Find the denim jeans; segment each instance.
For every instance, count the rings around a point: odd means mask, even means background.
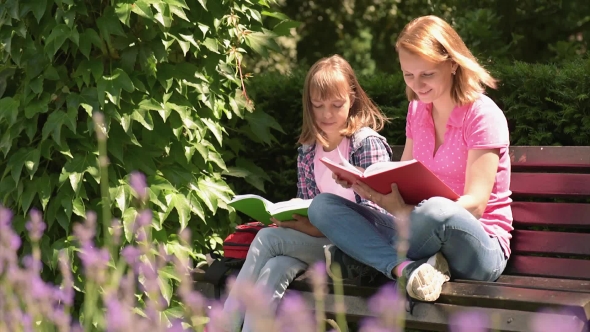
[[[330,243],[326,237],[313,237],[295,230],[284,228],[264,228],[258,232],[249,249],[246,260],[236,279],[236,285],[241,283],[244,285],[253,284],[267,291],[268,297],[257,302],[274,312],[290,283],[298,273],[304,271],[308,265],[324,260],[323,246]],[[250,308],[243,312],[234,312],[235,308],[239,307],[240,301],[237,286],[231,289],[224,305],[224,311],[227,317],[232,317],[226,321],[227,331],[240,331],[243,322],[242,332],[260,331],[256,327],[256,313]]]
[[[495,281],[501,274],[506,266],[507,260],[498,240],[486,233],[481,224],[472,214],[455,202],[441,197],[433,197],[418,204],[412,212],[408,222],[398,222],[391,216],[328,193],[315,196],[308,212],[310,221],[334,244],[351,257],[381,272],[392,279],[392,269],[406,259],[398,256],[397,245],[400,232],[398,227],[409,227],[409,240],[407,253],[407,259],[415,260],[427,258],[440,251],[448,261],[453,278],[487,281]]]

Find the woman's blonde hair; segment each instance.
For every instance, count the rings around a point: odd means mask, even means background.
[[[381,130],[388,119],[371,100],[359,84],[353,69],[347,61],[337,54],[319,60],[310,68],[305,79],[303,95],[303,120],[301,134],[297,143],[304,144],[310,144],[317,142],[325,146],[327,142],[324,134],[315,122],[311,100],[312,96],[324,100],[332,98],[344,98],[348,95],[350,99],[350,108],[345,130],[341,130],[341,135],[349,137],[363,127],[369,127],[376,131]]]
[[[454,76],[451,91],[451,97],[456,104],[461,105],[472,103],[478,98],[479,94],[485,92],[485,86],[496,88],[496,81],[485,68],[481,66],[472,54],[456,31],[446,22],[439,17],[430,15],[417,18],[406,25],[398,37],[396,44],[396,51],[403,49],[435,63],[440,63],[446,61],[454,61],[458,66]],[[406,93],[409,100],[418,100],[417,95],[407,86]]]

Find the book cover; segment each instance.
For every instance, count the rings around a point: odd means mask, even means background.
[[[306,216],[308,208],[312,200],[293,199],[288,201],[274,203],[260,196],[248,194],[249,195],[236,195],[228,204],[238,211],[240,211],[254,220],[259,221],[266,224],[270,224],[270,218],[273,217],[280,221],[286,221],[293,220],[292,214],[296,214]]]
[[[386,194],[391,193],[391,184],[396,183],[402,197],[407,204],[415,205],[426,199],[437,196],[444,197],[453,200],[459,199],[459,195],[457,194],[425,166],[419,161],[415,160],[395,162],[382,162],[373,164],[367,168],[364,172],[353,166],[344,159],[341,163],[337,163],[325,157],[320,160],[335,174],[351,183],[359,180],[363,182],[379,193]]]

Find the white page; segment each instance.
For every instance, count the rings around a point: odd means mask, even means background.
[[[275,204],[273,203],[261,196],[252,194],[246,194],[242,195],[236,195],[229,203],[233,202],[246,199],[257,199],[262,201],[265,206],[267,211],[269,211]]]
[[[365,176],[369,176],[375,174],[381,173],[385,171],[401,167],[416,162],[415,160],[410,160],[408,161],[396,161],[398,162],[391,161],[374,163],[367,168],[364,173]]]
[[[312,199],[292,199],[292,200],[275,203],[271,209],[268,211],[272,214],[280,213],[281,212],[285,211],[298,209],[303,208],[308,208],[311,203]]]

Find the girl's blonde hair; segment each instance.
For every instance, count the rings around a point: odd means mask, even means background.
[[[303,95],[303,121],[301,134],[297,143],[304,144],[312,144],[316,141],[325,146],[327,142],[324,134],[315,122],[311,100],[312,96],[324,100],[332,98],[344,98],[348,95],[350,99],[350,108],[345,130],[341,130],[341,135],[349,137],[363,127],[369,127],[376,131],[381,130],[388,119],[370,99],[359,84],[353,69],[347,61],[337,54],[319,60],[311,67],[305,79]]]
[[[406,25],[398,37],[396,44],[396,52],[402,49],[436,63],[447,61],[454,61],[458,66],[454,76],[451,91],[451,97],[456,104],[461,105],[472,103],[478,98],[479,94],[485,92],[485,86],[496,88],[496,81],[487,70],[483,68],[469,50],[459,35],[447,22],[436,16],[430,16],[418,17]],[[417,96],[411,88],[406,87],[406,94],[409,100],[418,100]]]

